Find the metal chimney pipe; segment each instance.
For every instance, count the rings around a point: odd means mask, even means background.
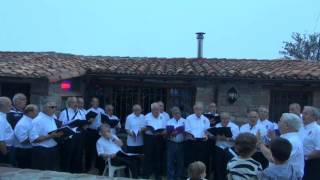
[[[198,47],[198,57],[197,55],[198,59],[202,59],[203,57],[203,44],[204,34],[206,33],[202,32],[197,32],[196,35],[197,33]]]

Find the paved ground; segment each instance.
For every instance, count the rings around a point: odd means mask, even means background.
[[[28,169],[23,169],[4,167],[0,167],[0,180],[129,180],[129,178],[119,178],[121,177],[114,178],[110,178],[106,177],[87,174],[75,174],[67,173],[52,171],[44,171]]]

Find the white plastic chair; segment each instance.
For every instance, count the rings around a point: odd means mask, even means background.
[[[108,177],[114,177],[114,174],[119,171],[121,170],[125,170],[127,167],[125,165],[121,166],[114,166],[111,164],[111,160],[109,157],[105,164],[105,167],[103,172],[103,176],[107,176],[106,175],[108,169]],[[129,176],[131,179],[132,175],[130,169],[129,170]]]

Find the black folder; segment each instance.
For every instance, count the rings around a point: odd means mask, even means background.
[[[214,126],[219,123],[221,122],[220,115],[215,114],[217,115],[215,115],[210,113],[204,113],[206,114],[202,114],[210,120],[214,120],[216,122],[212,125]]]
[[[68,124],[68,126],[73,128],[74,127],[82,127],[86,125],[90,124],[90,122],[86,120],[83,120],[77,119]]]
[[[195,137],[192,133],[188,132],[185,131],[185,139],[188,140],[203,141],[206,139],[204,138],[195,138]]]
[[[212,127],[214,128],[209,128],[207,131],[212,134],[216,136],[217,135],[223,135],[227,137],[232,137],[232,135],[231,128],[229,127]]]
[[[75,134],[75,133],[70,127],[66,126],[65,126],[63,127],[62,127],[53,131],[52,131],[47,134],[50,134],[56,132],[63,132],[62,138],[63,137],[68,137]]]
[[[159,134],[163,132],[164,131],[166,130],[163,128],[158,129],[154,129],[154,127],[148,125],[146,126],[147,130],[151,131],[153,134]]]
[[[106,124],[107,124],[112,128],[116,127],[118,125],[119,121],[120,120],[114,120],[110,119],[107,115],[103,114],[101,114],[101,123]]]
[[[86,120],[88,120],[92,118],[97,118],[95,117],[99,114],[98,113],[91,111],[87,113],[86,116]]]

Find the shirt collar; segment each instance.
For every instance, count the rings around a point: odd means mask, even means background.
[[[316,126],[317,126],[317,122],[315,121],[311,123],[309,123],[309,124],[304,126],[306,130],[309,130]]]

